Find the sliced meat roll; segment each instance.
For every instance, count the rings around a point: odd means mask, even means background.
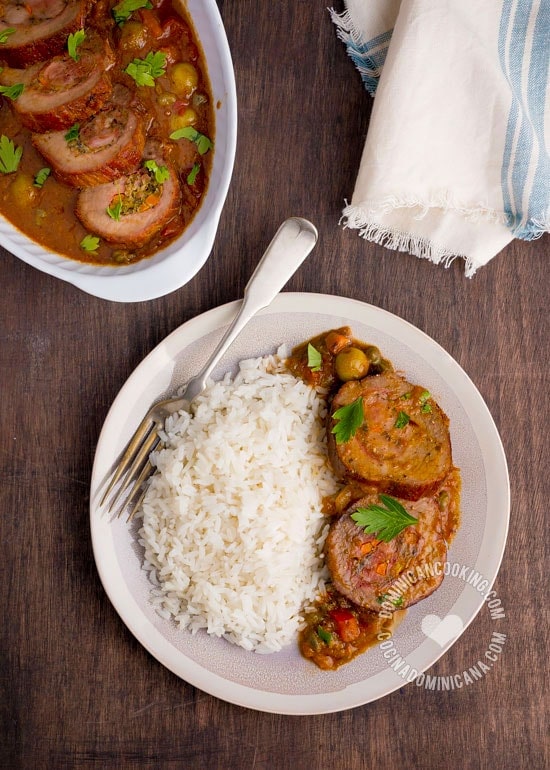
[[[55,57],[45,63],[40,63],[23,70],[5,68],[0,73],[0,84],[5,85],[24,84],[24,90],[18,98],[9,103],[18,114],[23,124],[33,132],[43,132],[68,128],[77,122],[83,121],[101,109],[112,93],[112,84],[106,70],[112,66],[114,60],[109,49],[102,43],[100,51],[96,46],[82,50],[79,60],[75,61],[68,55]]]
[[[59,180],[74,187],[87,187],[105,183],[136,170],[140,165],[145,142],[145,130],[143,119],[130,109],[111,102],[104,109],[81,124],[77,138],[67,142],[65,130],[40,134],[33,134],[33,144],[45,158]]]
[[[452,468],[451,445],[447,417],[423,387],[412,384],[397,373],[388,372],[344,384],[334,396],[329,415],[329,456],[335,470],[341,477],[365,483],[372,488],[414,500],[434,491]],[[336,410],[351,404],[362,397],[363,422],[352,437],[338,444],[332,431],[337,422],[333,416]]]
[[[62,53],[65,49],[68,35],[83,27],[88,3],[81,0],[27,0],[23,3],[12,0],[5,0],[1,5],[0,33],[13,30],[8,36],[5,43],[0,46],[0,58],[13,67],[24,67]]]
[[[417,524],[407,527],[390,542],[384,542],[377,539],[375,535],[368,534],[350,517],[357,509],[380,503],[378,494],[373,494],[360,499],[342,516],[332,523],[325,545],[327,562],[335,587],[345,596],[358,605],[378,612],[382,609],[403,609],[430,595],[442,582],[447,551],[446,541],[442,529],[441,511],[435,497],[423,498],[416,501],[398,500],[412,517],[417,518]]]
[[[181,201],[181,191],[176,173],[172,167],[165,165],[160,156],[154,159],[159,169],[166,169],[167,177],[162,183],[157,180],[155,173],[144,166],[135,173],[121,177],[113,182],[85,189],[78,196],[75,213],[89,231],[111,243],[130,248],[137,248],[146,243],[179,212]]]

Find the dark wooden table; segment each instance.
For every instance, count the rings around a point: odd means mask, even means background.
[[[219,1],[235,63],[239,102],[238,148],[234,175],[212,256],[193,281],[167,297],[145,303],[119,304],[97,299],[34,269],[2,250],[0,479],[3,604],[2,608],[0,767],[7,770],[73,769],[275,768],[349,770],[364,768],[542,768],[547,765],[548,578],[545,517],[550,491],[548,480],[549,239],[513,243],[469,281],[459,260],[446,269],[366,243],[337,225],[344,199],[351,195],[372,104],[334,31],[324,1],[305,0],[281,4]],[[484,679],[454,692],[433,692],[409,684],[380,701],[338,714],[307,717],[275,716],[230,705],[195,689],[166,670],[136,642],[106,598],[94,565],[88,525],[89,480],[96,442],[109,406],[130,373],[151,349],[184,321],[217,305],[239,298],[257,259],[280,222],[291,214],[307,217],[317,225],[321,239],[315,253],[286,286],[288,290],[337,294],[363,300],[391,311],[428,333],[457,359],[481,391],[501,432],[510,468],[512,496],[511,525],[507,549],[495,586],[507,612],[507,641],[498,662]],[[492,629],[489,612],[482,611],[455,645],[429,672],[441,676],[464,669],[478,657]]]

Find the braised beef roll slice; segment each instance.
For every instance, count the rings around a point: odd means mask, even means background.
[[[393,539],[387,542],[377,539],[376,535],[366,533],[352,518],[353,513],[372,504],[380,505],[379,494],[373,494],[360,499],[342,516],[332,522],[325,546],[327,563],[336,589],[357,605],[374,611],[403,609],[429,596],[442,583],[447,550],[447,546],[442,527],[441,512],[436,497],[428,497],[413,501],[396,499],[418,523],[405,528]]]
[[[414,500],[433,492],[452,469],[452,456],[447,417],[423,387],[412,384],[395,372],[387,372],[343,384],[333,398],[328,417],[329,456],[334,469],[343,479],[361,482],[370,488]],[[362,398],[363,421],[351,437],[338,443],[333,431],[338,421],[333,415],[340,408],[350,405]]]
[[[137,170],[141,162],[146,136],[143,118],[130,108],[112,99],[101,111],[89,118],[80,125],[77,135],[73,139],[67,140],[65,130],[40,134],[33,134],[33,143],[52,168],[55,175],[60,181],[75,187],[88,187],[112,181],[120,176]],[[122,86],[115,86],[115,91],[122,89],[127,90]]]
[[[86,119],[101,109],[112,93],[112,84],[107,71],[114,64],[114,57],[107,44],[100,41],[94,36],[79,49],[79,58],[77,62],[67,54],[55,57],[46,62],[33,65],[24,70],[5,68],[0,72],[0,84],[10,86],[21,83],[24,87],[22,94],[9,102],[24,125],[34,132],[41,132],[66,129]]]
[[[0,46],[0,59],[7,62],[11,67],[24,67],[44,60],[61,53],[65,50],[68,36],[84,26],[89,0],[27,0],[23,2],[12,0],[4,0],[0,5],[0,39],[6,38]]]
[[[87,230],[109,242],[125,248],[138,248],[146,243],[170,221],[179,212],[181,204],[181,191],[176,171],[159,155],[151,156],[146,147],[144,164],[138,171],[121,177],[113,182],[84,189],[77,198],[76,214]],[[153,162],[149,168],[145,166],[145,162]]]

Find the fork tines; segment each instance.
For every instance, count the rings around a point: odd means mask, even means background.
[[[107,512],[113,512],[118,507],[117,518],[121,515],[124,510],[131,506],[128,520],[132,519],[141,504],[146,488],[145,482],[153,473],[154,469],[149,459],[150,453],[156,448],[160,441],[157,431],[158,423],[147,414],[130,441],[113,474],[100,502],[100,508],[104,505],[113,491],[114,493],[107,507]],[[114,490],[119,481],[119,487]]]

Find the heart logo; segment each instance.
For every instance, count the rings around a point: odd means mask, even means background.
[[[447,615],[442,619],[436,615],[428,615],[423,618],[421,626],[423,633],[442,647],[444,646],[451,640],[458,637],[463,630],[464,626],[460,617],[456,615]]]

